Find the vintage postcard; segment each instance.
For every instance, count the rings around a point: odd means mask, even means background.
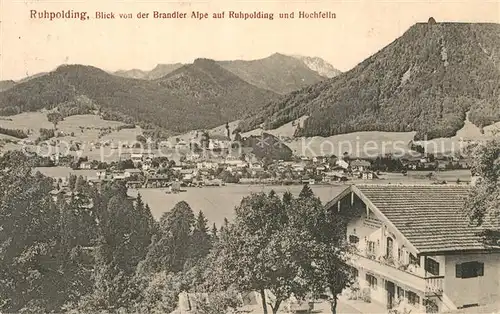
[[[193,314],[374,313],[401,314],[430,313],[500,313],[500,1],[474,0],[75,0],[0,0],[0,313],[110,313]]]

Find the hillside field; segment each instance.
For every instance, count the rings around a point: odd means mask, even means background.
[[[53,138],[48,142],[59,140],[59,144],[50,146],[42,145],[23,144],[19,139],[15,139],[17,143],[7,143],[3,146],[2,151],[11,150],[18,150],[25,146],[32,150],[45,154],[58,152],[81,156],[99,160],[101,159],[101,155],[106,156],[107,160],[118,160],[118,154],[110,147],[105,147],[97,150],[92,148],[90,144],[102,141],[109,141],[111,146],[126,143],[130,144],[136,142],[136,136],[143,133],[140,127],[118,130],[116,129],[125,124],[121,122],[104,120],[100,117],[96,115],[74,115],[66,118],[57,125],[58,131],[64,132],[65,136]],[[45,112],[30,112],[6,117],[0,117],[0,127],[11,129],[33,130],[32,134],[29,135],[28,140],[34,142],[40,135],[40,128],[53,129],[54,125],[47,120],[47,116]],[[69,146],[75,143],[80,143],[81,151],[69,151]],[[3,134],[2,138],[8,137]],[[70,136],[73,132],[74,136]]]

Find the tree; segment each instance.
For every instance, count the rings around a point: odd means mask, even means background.
[[[212,227],[211,234],[213,241],[216,241],[218,238],[218,232],[216,224],[214,223]]]
[[[140,134],[136,136],[136,141],[142,144],[142,145],[146,144],[147,140],[145,136],[144,135],[140,135]]]
[[[69,187],[72,190],[74,190],[76,186],[77,178],[79,178],[75,175],[71,174],[70,173],[68,181]]]
[[[472,158],[473,162],[471,167],[471,171],[474,177],[478,178],[472,186],[464,207],[467,214],[471,222],[477,225],[482,225],[485,223],[494,222],[496,218],[500,217],[500,140],[492,140],[471,148],[469,154]],[[495,228],[500,228],[497,224]]]
[[[317,245],[314,251],[315,266],[309,274],[312,284],[314,292],[318,294],[324,291],[329,291],[330,295],[329,299],[331,312],[335,314],[338,301],[338,295],[347,287],[354,283],[354,269],[347,264],[351,249],[344,239],[345,237],[345,222],[343,218],[335,215],[339,213],[323,213],[319,213],[316,227],[318,231],[315,238]]]
[[[283,196],[283,204],[286,205],[290,205],[292,203],[293,197],[293,196],[290,191],[286,191]]]
[[[167,271],[178,272],[183,270],[186,263],[190,258],[192,251],[191,247],[192,241],[192,235],[195,225],[195,217],[193,211],[185,201],[181,201],[175,205],[171,211],[165,213],[160,219],[158,234],[154,238],[148,249],[146,257],[141,266],[142,272],[151,273],[162,271]]]
[[[308,184],[305,184],[302,189],[300,193],[299,194],[299,198],[301,198],[306,199],[311,197],[315,195],[314,194],[312,190]]]
[[[82,300],[72,307],[78,312],[90,313],[122,308],[129,309],[140,296],[135,276],[138,264],[145,258],[154,230],[152,223],[152,217],[148,206],[145,206],[140,195],[135,205],[127,196],[127,189],[123,183],[112,182],[103,186],[99,192],[93,195],[94,210],[99,222],[99,234],[93,249],[93,256],[95,260],[93,267],[93,283],[92,292],[85,296]]]
[[[217,292],[209,294],[209,302],[203,302],[203,300],[199,300],[202,302],[195,302],[195,307],[194,312],[198,314],[210,314],[233,313],[243,313],[243,311],[236,310],[243,304],[240,304],[238,293],[235,289],[229,289],[222,292]]]
[[[74,188],[75,191],[81,193],[83,192],[87,185],[87,183],[84,177],[80,175],[81,176],[78,176],[75,183]]]
[[[137,278],[139,280],[140,298],[134,303],[130,313],[170,313],[174,311],[177,306],[178,296],[181,291],[180,280],[175,274],[164,271],[161,271],[148,276]]]
[[[118,161],[118,162],[116,166],[118,170],[132,169],[136,167],[131,159],[125,159],[127,160],[122,160]]]
[[[347,218],[334,211],[327,212],[319,199],[312,192],[309,187],[304,186],[301,195],[298,199],[293,200],[293,204],[289,207],[293,212],[292,217],[294,217],[293,222],[302,226],[307,229],[307,233],[311,235],[315,241],[316,245],[310,254],[314,261],[314,267],[308,269],[308,278],[315,294],[319,294],[326,290],[330,292],[330,305],[332,313],[336,313],[338,294],[352,283],[354,279],[352,269],[347,263],[348,258],[350,257],[351,247],[345,240]]]
[[[346,259],[339,255],[334,247],[327,245],[323,245],[321,250],[317,250],[321,254],[316,265],[317,267],[317,274],[319,279],[321,290],[316,291],[323,291],[325,287],[330,293],[330,298],[329,298],[331,313],[334,314],[337,312],[338,296],[344,289],[352,284],[355,279],[353,269],[347,265]]]
[[[202,134],[201,138],[200,143],[203,149],[207,149],[209,148],[210,138],[210,134],[206,131],[205,130]]]
[[[2,257],[0,261],[0,311],[11,312],[46,312],[57,311],[67,296],[64,287],[64,273],[59,272],[62,262],[59,258],[60,242],[60,222],[59,211],[48,192],[53,188],[52,179],[45,177],[39,173],[32,175],[31,168],[32,159],[20,152],[7,152],[0,160],[0,239],[2,239]]]
[[[304,298],[310,291],[312,267],[313,258],[317,246],[313,234],[298,221],[299,217],[291,217],[296,214],[288,209],[275,193],[260,193],[246,197],[236,209],[236,215],[235,222],[226,226],[209,258],[212,262],[210,269],[211,273],[207,277],[211,280],[210,287],[227,288],[235,285],[241,290],[254,290],[260,293],[263,302],[263,312],[268,313],[267,304],[271,307],[272,313],[277,313],[281,303],[293,295],[298,298]],[[272,295],[267,295],[266,291],[270,291]]]
[[[58,112],[50,112],[52,113],[48,113],[47,116],[49,122],[53,123],[54,127],[54,129],[57,129],[57,124],[63,120],[63,116]]]
[[[126,274],[133,273],[137,264],[143,259],[150,241],[151,233],[151,229],[149,225],[150,215],[136,209],[131,201],[124,195],[119,194],[112,196],[107,205],[106,212],[106,220],[102,222],[102,233],[103,239],[102,246],[109,249],[110,259],[108,262],[112,263]]]
[[[236,173],[236,175],[226,170],[225,170],[220,173],[219,177],[223,182],[228,183],[238,183],[240,180],[239,176]]]
[[[192,252],[191,252],[190,256],[196,260],[205,257],[209,252],[211,248],[211,239],[209,234],[207,225],[208,221],[202,211],[199,211],[196,220],[192,236],[191,245]]]
[[[75,309],[77,313],[91,313],[103,311],[113,311],[121,307],[129,308],[140,295],[135,275],[138,262],[144,259],[154,231],[155,222],[148,207],[139,195],[135,205],[128,199],[126,185],[117,182],[106,184],[99,190],[91,185],[82,177],[71,176],[72,186],[80,192],[68,199],[60,194],[54,202],[50,192],[56,182],[38,173],[32,174],[32,166],[38,161],[20,152],[7,152],[0,160],[0,238],[2,242],[2,257],[0,261],[0,311],[15,312],[64,312]]]
[[[226,132],[226,134],[228,138],[229,140],[230,138],[231,133],[230,130],[229,124],[227,121],[225,126]]]
[[[151,212],[149,205],[144,203],[142,196],[139,192],[135,204],[135,212],[137,219],[137,227],[136,227],[138,235],[141,235],[145,248],[149,245],[151,241],[151,237],[157,232],[157,224]]]

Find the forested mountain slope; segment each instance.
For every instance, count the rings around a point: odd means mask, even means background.
[[[16,85],[0,94],[0,115],[7,115],[39,110],[43,108],[53,108],[62,103],[71,102],[81,95],[91,100],[100,110],[104,117],[131,123],[159,126],[174,132],[181,132],[193,129],[213,127],[238,118],[277,97],[275,93],[255,87],[222,68],[210,60],[197,60],[193,64],[179,69],[167,77],[152,81],[126,78],[109,74],[102,70],[94,67],[78,65],[65,65],[47,74]]]
[[[413,26],[402,36],[374,55],[364,61],[350,71],[333,78],[291,93],[280,99],[267,105],[261,112],[249,116],[241,125],[243,130],[250,130],[261,125],[272,129],[305,115],[309,116],[303,127],[296,132],[296,136],[327,136],[358,131],[417,131],[416,138],[431,138],[452,136],[463,126],[466,112],[470,110],[470,121],[479,126],[484,126],[500,120],[500,24],[438,23],[420,23]]]

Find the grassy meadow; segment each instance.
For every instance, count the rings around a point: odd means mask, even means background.
[[[111,147],[112,146],[118,147],[120,143],[126,143],[130,144],[135,142],[137,135],[142,134],[141,128],[137,127],[133,129],[123,129],[118,131],[117,128],[125,124],[121,122],[104,120],[98,115],[78,115],[67,117],[57,125],[58,131],[62,131],[66,136],[55,138],[60,143],[55,145],[24,145],[32,150],[44,155],[49,155],[53,153],[60,152],[64,154],[68,153],[72,155],[93,159],[109,161],[118,160],[119,158],[118,150]],[[45,112],[30,112],[6,117],[1,117],[0,122],[0,127],[12,129],[33,130],[27,140],[35,141],[40,135],[39,130],[42,128],[51,129],[55,126],[48,120]],[[20,143],[6,143],[2,149],[3,151],[20,149],[24,147]],[[109,141],[111,146],[98,149],[93,148],[91,144],[100,141]],[[69,146],[73,143],[80,143],[80,151],[69,151]],[[2,135],[2,138],[14,138]],[[18,142],[20,139],[14,139]]]

